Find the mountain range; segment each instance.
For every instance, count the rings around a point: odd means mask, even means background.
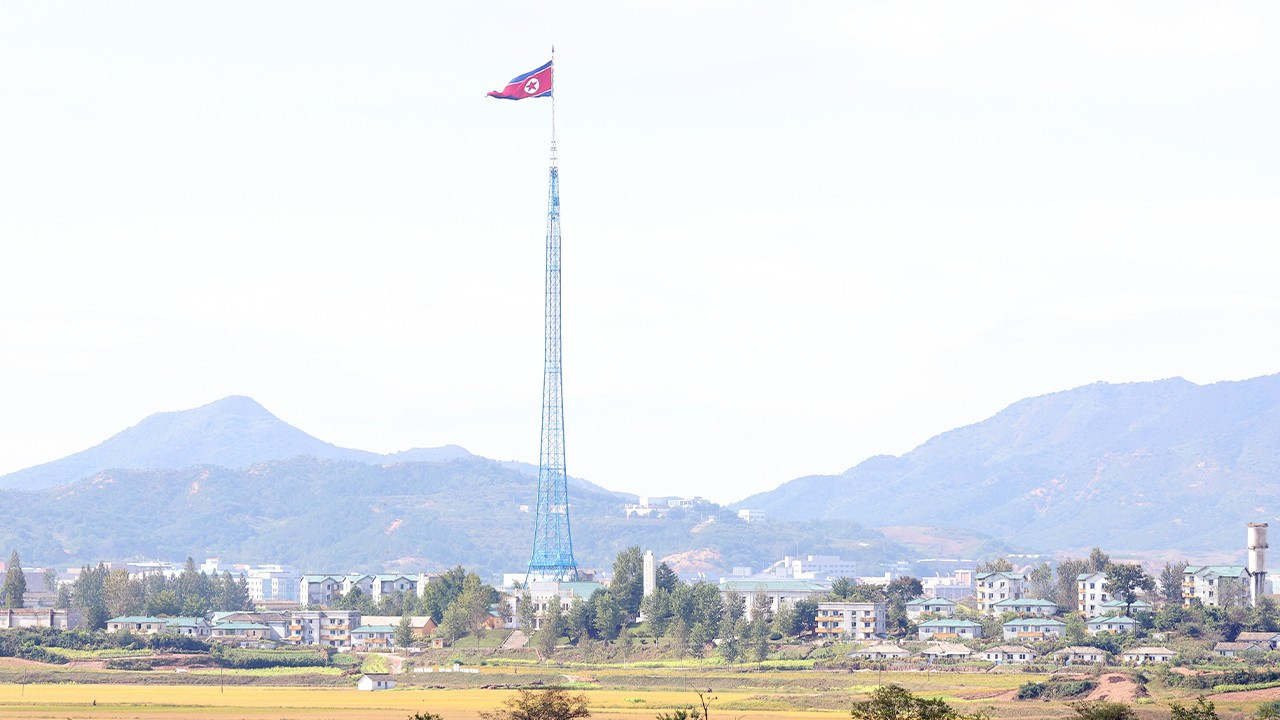
[[[940,434],[901,457],[877,456],[866,460],[839,475],[803,477],[744,500],[737,506],[761,510],[774,519],[850,518],[873,527],[918,523],[971,528],[1025,549],[1086,549],[1094,545],[1124,550],[1180,550],[1186,552],[1244,549],[1245,522],[1275,520],[1280,509],[1280,374],[1201,386],[1179,378],[1143,383],[1115,384],[1099,383],[1017,402],[987,420]]]
[[[673,512],[662,518],[627,518],[622,506],[636,497],[574,478],[571,492],[576,553],[582,566],[606,567],[614,552],[630,544],[649,546],[689,571],[716,574],[738,564],[760,567],[786,554],[829,553],[855,558],[871,572],[894,561],[938,552],[970,556],[1016,550],[1044,552],[1102,547],[1113,552],[1225,553],[1242,549],[1244,522],[1270,520],[1280,506],[1280,375],[1200,386],[1182,379],[1122,384],[1100,383],[1019,401],[984,421],[939,434],[901,457],[876,456],[838,475],[801,477],[729,507]],[[0,477],[0,546],[49,563],[213,555],[253,562],[284,562],[310,570],[430,569],[457,562],[491,572],[518,569],[527,561],[535,498],[537,467],[482,458],[454,445],[385,455],[331,445],[287,424],[247,397],[229,397],[196,409],[156,414],[92,448],[65,458]],[[763,511],[767,524],[740,522],[732,509]]]

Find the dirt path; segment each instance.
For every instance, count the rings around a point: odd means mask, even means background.
[[[1085,699],[1090,701],[1101,700],[1131,704],[1141,697],[1146,696],[1146,691],[1126,675],[1118,673],[1104,674],[1099,679],[1099,686],[1089,693]]]
[[[528,636],[521,630],[514,630],[508,637],[500,648],[504,650],[512,650],[524,648],[529,640]]]

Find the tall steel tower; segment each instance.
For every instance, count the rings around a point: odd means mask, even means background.
[[[552,102],[552,128],[546,244],[545,322],[541,444],[538,495],[533,553],[528,567],[528,576],[559,580],[577,580],[577,569],[573,554],[570,526],[566,471],[562,380],[561,303],[561,242],[558,164],[555,137],[554,96]]]

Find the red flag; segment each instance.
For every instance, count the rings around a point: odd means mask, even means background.
[[[534,70],[516,77],[511,80],[503,90],[489,92],[488,96],[493,98],[516,100],[534,97],[550,97],[552,93],[553,69],[553,60]]]

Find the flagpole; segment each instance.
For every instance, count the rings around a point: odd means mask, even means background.
[[[551,167],[557,167],[558,163],[556,141],[555,103],[554,59],[554,45],[551,45],[551,85],[552,89],[551,96],[551,144],[550,148],[551,154]]]

